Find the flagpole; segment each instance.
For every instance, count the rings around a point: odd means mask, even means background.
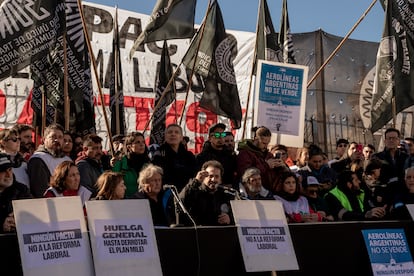
[[[205,20],[204,20],[201,27],[201,32],[199,41],[195,54],[195,59],[192,68],[186,93],[185,99],[182,111],[180,115],[180,120],[179,125],[181,125],[187,102],[188,101],[189,91],[191,87],[192,83],[192,79],[194,74],[196,61],[197,61],[197,56],[200,48],[204,33],[205,25]],[[204,18],[208,18],[207,17],[211,10],[211,0],[209,0],[208,4],[208,8],[206,12],[206,14]]]
[[[90,41],[89,35],[87,31],[84,15],[82,4],[81,1],[83,0],[77,0],[78,7],[81,18],[83,29],[83,30],[88,48],[88,51],[91,57],[91,61],[93,66],[93,70],[97,84],[99,94],[101,102],[102,110],[105,121],[106,127],[107,127],[108,137],[110,141],[110,148],[111,152],[114,152],[113,141],[110,127],[109,122],[105,108],[105,103],[103,94],[101,86],[99,80],[98,72],[96,64],[96,61]]]
[[[116,129],[116,134],[120,134],[120,120],[119,99],[119,89],[118,85],[119,77],[118,79],[119,69],[118,63],[119,61],[118,51],[117,47],[115,47],[113,55],[114,55],[115,72],[113,73],[115,74],[114,79],[115,101],[115,109],[116,125],[115,123]],[[114,32],[116,27],[117,28],[116,33],[117,31],[117,35],[116,40],[120,40],[119,39],[118,26],[118,10],[117,5],[115,9],[114,30]],[[119,42],[115,41],[115,44]]]
[[[375,4],[377,0],[373,0],[369,7],[368,7],[358,20],[347,34],[341,41],[335,49],[314,75],[309,81],[307,85],[307,89],[312,84],[314,80],[318,77],[321,72],[334,56],[340,49],[345,42],[353,32],[357,26],[358,26]]]
[[[68,89],[68,73],[67,54],[67,50],[66,31],[66,27],[65,30],[63,38],[63,56],[64,76],[64,120],[65,124],[64,127],[67,132],[69,130],[70,116],[70,103]]]
[[[257,21],[256,28],[256,40],[253,55],[252,64],[252,68],[250,76],[250,80],[248,90],[247,100],[246,104],[245,117],[243,124],[242,136],[241,139],[243,140],[245,137],[245,132],[247,124],[248,112],[250,102],[251,92],[252,83],[253,77],[253,73],[254,69],[257,64],[257,37],[259,26],[259,21]],[[258,13],[258,17],[259,19],[260,10],[262,7],[262,3],[264,6],[264,3],[260,0],[259,4]],[[253,121],[253,112],[252,114],[252,123]]]

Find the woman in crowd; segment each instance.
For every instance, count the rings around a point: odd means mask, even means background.
[[[161,167],[150,164],[142,169],[139,175],[138,184],[138,192],[134,194],[131,198],[142,199],[149,199],[150,206],[153,222],[155,226],[169,226],[173,223],[174,211],[173,199],[172,198],[171,191],[169,190],[164,191],[162,185],[162,181],[163,171]]]
[[[126,136],[125,141],[126,151],[126,155],[114,164],[113,171],[116,172],[121,172],[124,176],[124,180],[126,188],[125,196],[128,197],[132,195],[137,192],[137,182],[138,176],[143,166],[150,162],[148,151],[147,147],[145,143],[145,139],[143,134],[139,132],[132,132]]]
[[[91,193],[88,189],[80,185],[80,176],[79,171],[77,167],[73,161],[62,161],[55,169],[50,182],[50,187],[44,192],[44,197],[48,198],[51,197],[74,196],[80,196],[83,207],[85,202],[90,199]]]
[[[64,131],[63,142],[62,149],[62,153],[63,151],[65,155],[71,158],[73,157],[72,152],[73,154],[73,139],[71,133],[68,131]]]
[[[12,129],[4,129],[0,131],[0,146],[1,152],[5,153],[9,156],[12,163],[12,168],[14,176],[17,182],[21,183],[29,187],[29,177],[27,171],[27,163],[23,156],[19,153],[21,141],[16,130]]]
[[[274,199],[282,201],[284,210],[287,217],[288,223],[297,222],[313,222],[322,221],[322,217],[317,213],[310,208],[308,201],[305,196],[301,195],[301,188],[299,184],[295,173],[291,172],[284,172],[281,176],[275,190]]]
[[[124,199],[125,195],[126,187],[124,183],[124,177],[121,173],[106,171],[97,179],[96,185],[98,189],[97,195],[95,200],[115,200]]]

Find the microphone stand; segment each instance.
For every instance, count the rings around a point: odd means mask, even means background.
[[[178,192],[176,186],[172,185],[171,185],[170,189],[172,194],[174,198],[175,212],[176,219],[176,223],[174,227],[176,227],[180,225],[179,222],[179,210],[180,208],[182,212],[187,215],[193,224],[196,225],[193,219],[178,196]]]

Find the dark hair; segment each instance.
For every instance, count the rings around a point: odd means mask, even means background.
[[[313,156],[318,155],[323,156],[324,154],[321,148],[318,146],[314,144],[310,144],[308,148],[309,158],[310,160]]]
[[[25,124],[17,124],[13,126],[12,129],[17,131],[18,134],[20,134],[25,131],[29,130],[34,131],[34,128],[32,126]]]
[[[406,137],[405,139],[404,137],[404,140],[409,141],[414,143],[414,138],[410,137]]]
[[[380,169],[382,166],[382,162],[380,160],[376,159],[371,159],[373,160],[370,160],[365,169],[365,174],[367,175],[371,175],[375,169]]]
[[[394,128],[390,128],[386,129],[386,130],[384,134],[384,138],[388,133],[392,132],[396,132],[399,138],[400,136],[400,131],[398,129]]]
[[[73,161],[63,161],[63,162],[58,165],[57,165],[51,178],[50,185],[50,186],[54,188],[60,193],[67,189],[65,182],[71,168],[73,167],[77,167]]]
[[[340,144],[344,144],[348,145],[349,143],[349,141],[347,139],[341,138],[337,140],[336,142],[336,146],[337,148]]]
[[[371,144],[366,144],[362,147],[365,148],[363,147],[367,147],[373,150],[374,152],[375,150],[375,146]],[[413,140],[414,142],[414,139]]]
[[[225,130],[226,128],[225,124],[221,123],[219,123],[212,125],[209,129],[209,135],[210,135],[216,131],[216,129],[221,129]]]
[[[205,170],[209,167],[213,167],[219,169],[220,169],[221,175],[222,177],[224,173],[224,168],[222,164],[219,162],[215,160],[211,160],[209,161],[208,161],[204,163],[203,164],[201,168],[203,170]]]
[[[264,126],[260,126],[258,127],[254,127],[252,128],[252,132],[254,132],[254,138],[258,137],[256,136],[264,137],[268,137],[272,135],[271,131],[266,127]]]
[[[337,184],[338,188],[346,189],[347,183],[350,182],[352,183],[352,175],[357,175],[357,173],[350,170],[345,170],[340,173],[339,174],[337,178]]]
[[[83,145],[84,147],[91,146],[92,143],[98,144],[102,142],[102,138],[95,134],[90,134],[86,136],[83,140]]]
[[[292,177],[295,179],[296,183],[296,189],[295,193],[299,193],[300,191],[300,187],[299,183],[298,178],[295,173],[289,171],[281,174],[279,179],[277,183],[275,188],[275,192],[278,193],[283,192],[283,185],[287,178]]]

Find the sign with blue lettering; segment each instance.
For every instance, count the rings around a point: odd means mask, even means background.
[[[269,61],[259,60],[255,95],[254,118],[255,125],[268,127],[272,133],[278,136],[279,143],[297,147],[303,145],[304,124],[304,120],[306,105],[306,90],[308,67],[294,64],[287,64]]]
[[[370,258],[373,275],[414,275],[414,265],[408,244],[406,238],[405,233],[403,229],[371,229],[369,230],[362,230],[367,250]]]

